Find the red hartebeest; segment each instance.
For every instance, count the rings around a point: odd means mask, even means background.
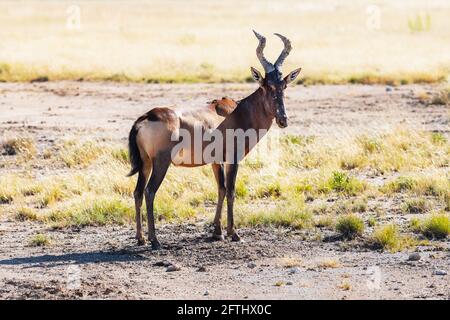
[[[259,42],[256,52],[265,72],[264,78],[259,71],[252,67],[251,71],[253,79],[259,83],[259,88],[249,96],[236,103],[230,99],[224,98],[219,101],[214,101],[205,109],[193,111],[181,111],[168,108],[154,108],[136,120],[129,134],[129,150],[132,169],[129,176],[139,173],[136,188],[134,192],[136,210],[137,238],[140,245],[144,244],[145,240],[142,233],[140,208],[145,194],[148,222],[148,238],[151,243],[152,249],[159,249],[160,245],[155,234],[154,201],[156,193],[165,176],[170,164],[188,167],[200,166],[211,162],[218,188],[218,200],[214,222],[214,229],[213,238],[219,240],[223,239],[221,224],[221,215],[223,203],[226,195],[227,201],[227,235],[231,237],[232,241],[239,241],[240,237],[234,228],[233,211],[235,184],[239,161],[250,151],[262,136],[258,136],[254,143],[246,142],[242,154],[237,151],[237,146],[229,147],[225,143],[220,151],[221,157],[213,161],[202,158],[198,161],[184,161],[195,156],[195,149],[204,151],[209,144],[203,140],[196,146],[192,136],[198,128],[203,132],[214,132],[220,134],[224,137],[228,131],[268,130],[271,126],[274,118],[279,127],[283,128],[287,127],[287,117],[284,105],[283,93],[287,85],[299,75],[300,68],[296,69],[283,78],[280,68],[291,49],[290,40],[279,34],[275,34],[284,42],[284,48],[274,65],[265,59],[263,52],[266,42],[266,38],[254,32]],[[192,135],[186,139],[194,143],[175,151],[181,140],[180,134],[183,130]],[[239,137],[234,137],[234,141],[239,145]]]

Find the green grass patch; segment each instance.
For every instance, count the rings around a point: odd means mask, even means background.
[[[279,198],[281,195],[281,187],[280,182],[277,181],[273,182],[265,183],[257,189],[256,194],[257,198]]]
[[[342,216],[338,219],[335,229],[339,232],[341,236],[347,239],[352,239],[362,234],[364,230],[364,223],[362,219],[357,216],[353,214],[349,214]]]
[[[401,251],[407,248],[414,247],[418,242],[407,236],[400,235],[397,228],[394,224],[389,224],[380,227],[375,230],[372,236],[369,241],[376,248],[387,250],[392,252]]]
[[[377,223],[377,221],[375,217],[374,216],[371,216],[367,219],[367,223],[369,227],[374,227]]]
[[[51,244],[51,240],[47,235],[43,234],[36,234],[30,239],[29,244],[31,246],[37,247],[40,246],[47,246]]]
[[[115,148],[111,150],[111,155],[113,158],[114,159],[122,163],[129,165],[130,161],[129,157],[128,150],[124,148]]]
[[[306,209],[302,199],[292,199],[292,201],[280,203],[276,203],[275,207],[270,208],[251,210],[253,209],[238,209],[241,211],[236,218],[236,224],[239,226],[262,226],[285,227],[289,227],[295,229],[303,229],[312,227],[314,222],[312,214]]]
[[[433,144],[438,145],[444,145],[448,143],[448,140],[445,135],[439,132],[435,132],[431,133],[431,140]]]
[[[92,225],[94,226],[98,226],[110,224],[123,224],[131,222],[135,214],[131,201],[126,201],[123,199],[116,197],[104,197],[91,197],[79,199],[73,203],[65,205],[61,208],[54,209],[45,218],[46,221],[52,224],[56,227],[76,226],[80,227]]]
[[[386,193],[398,193],[412,190],[417,184],[417,182],[414,178],[401,176],[383,186],[381,190]]]
[[[347,195],[356,195],[362,192],[366,187],[364,183],[353,177],[350,177],[347,173],[339,171],[334,171],[328,181],[328,187],[332,190],[336,192],[343,193]]]
[[[448,214],[440,213],[435,213],[426,218],[424,218],[416,228],[422,233],[425,237],[433,239],[442,239],[447,237],[450,233],[450,217]]]

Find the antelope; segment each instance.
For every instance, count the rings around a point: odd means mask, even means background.
[[[264,78],[257,69],[251,67],[251,75],[259,85],[257,90],[237,103],[227,97],[211,103],[205,109],[181,111],[165,107],[156,107],[137,119],[133,125],[129,134],[129,154],[132,168],[128,176],[139,173],[134,193],[136,216],[136,237],[139,245],[145,244],[142,228],[141,208],[144,194],[147,208],[148,236],[153,251],[162,248],[155,233],[154,202],[156,194],[171,164],[184,167],[194,167],[211,164],[218,189],[218,200],[215,213],[213,240],[224,240],[221,224],[222,208],[226,196],[227,202],[227,235],[234,241],[240,241],[240,237],[235,229],[233,217],[236,179],[239,163],[260,140],[272,125],[274,118],[279,128],[286,128],[288,124],[284,103],[284,91],[289,83],[296,79],[302,68],[295,69],[283,78],[280,68],[291,50],[291,42],[285,37],[275,32],[285,46],[274,64],[265,59],[263,51],[266,44],[265,37],[253,31],[259,43],[255,52],[265,72]],[[235,135],[232,140],[235,144],[231,148],[227,143],[216,149],[217,156],[214,160],[201,158],[200,161],[183,161],[195,157],[196,149],[203,153],[213,143],[203,140],[196,146],[192,136],[198,128],[202,133],[210,132],[224,136],[229,132],[256,130],[263,132],[250,142]],[[190,133],[191,137],[181,139],[181,132]],[[179,146],[182,140],[191,144]],[[238,152],[238,144],[242,147],[242,152]]]

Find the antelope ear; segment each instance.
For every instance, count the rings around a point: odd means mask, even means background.
[[[251,72],[253,79],[261,85],[263,84],[264,79],[261,74],[258,70],[252,67],[251,68]]]
[[[299,74],[301,70],[301,68],[298,68],[289,73],[284,79],[285,84],[289,84],[291,82],[296,79],[296,78]]]

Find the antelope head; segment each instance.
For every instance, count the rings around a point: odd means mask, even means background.
[[[264,56],[263,50],[264,50],[266,42],[266,38],[254,31],[253,31],[259,42],[259,44],[256,50],[256,54],[264,69],[265,73],[264,78],[257,69],[251,67],[251,71],[253,79],[258,82],[265,93],[266,101],[275,118],[276,122],[280,128],[284,128],[288,126],[287,117],[284,104],[284,91],[289,83],[296,79],[296,78],[300,72],[301,68],[296,69],[289,73],[286,77],[282,78],[282,73],[280,69],[285,59],[289,54],[292,48],[289,39],[277,33],[274,34],[284,42],[284,48],[274,64],[270,63]]]

